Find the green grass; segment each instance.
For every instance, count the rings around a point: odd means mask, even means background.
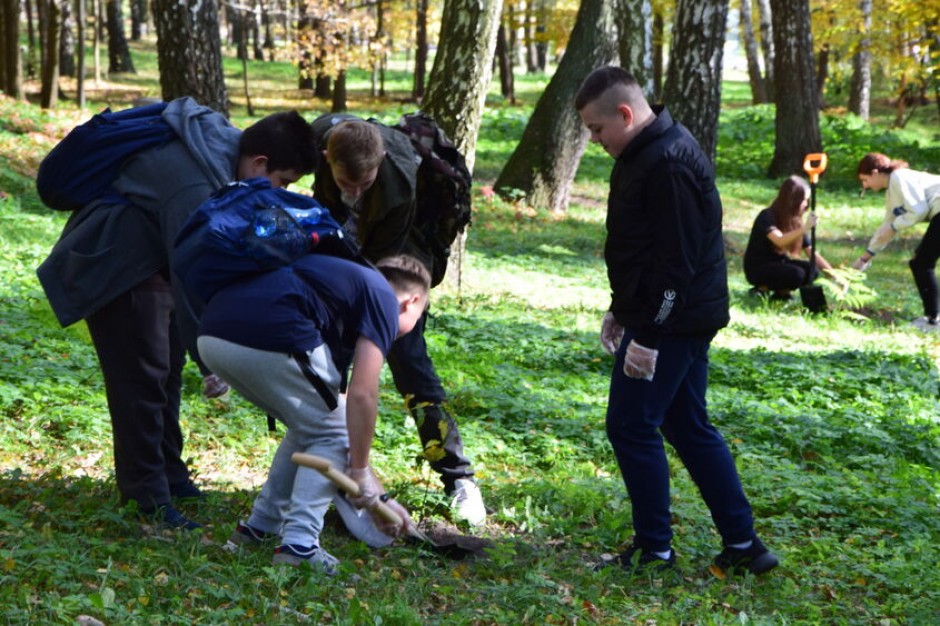
[[[372,552],[329,526],[323,544],[344,562],[337,577],[272,568],[267,550],[232,555],[219,549],[238,518],[245,517],[277,444],[260,414],[237,396],[205,401],[195,367],[184,372],[183,425],[193,466],[210,499],[185,511],[208,526],[202,536],[149,534],[118,501],[111,468],[110,429],[100,373],[83,323],[61,330],[52,316],[34,273],[68,217],[40,206],[30,181],[41,154],[82,115],[67,109],[53,114],[0,98],[0,276],[0,605],[7,624],[68,624],[87,614],[107,624],[921,624],[940,622],[940,433],[938,397],[940,337],[920,335],[907,324],[921,309],[905,263],[923,229],[905,234],[878,258],[863,283],[877,294],[861,305],[828,292],[833,314],[810,317],[797,302],[768,303],[749,298],[739,263],[753,216],[773,198],[778,182],[764,178],[761,168],[772,152],[772,111],[737,101],[722,113],[718,165],[729,254],[733,321],[713,342],[709,408],[732,447],[762,535],[784,565],[767,577],[718,580],[706,568],[720,544],[697,491],[674,456],[673,505],[679,572],[660,579],[627,579],[619,572],[591,573],[590,563],[629,540],[629,504],[603,429],[610,360],[600,349],[596,334],[609,297],[602,256],[608,156],[590,146],[579,171],[570,208],[565,215],[478,196],[460,288],[450,282],[435,291],[428,340],[493,516],[483,530],[496,546],[488,559],[470,563],[447,561],[410,545]],[[833,116],[824,122],[832,166],[818,186],[819,248],[836,265],[854,260],[881,217],[882,198],[877,193],[860,200],[850,171],[857,156],[874,147],[940,171],[935,114],[925,107],[913,130],[898,132]],[[384,380],[374,464],[418,518],[445,519],[448,509],[428,467],[419,463],[416,432],[389,380]],[[510,107],[494,96],[484,118],[477,161],[478,185],[493,180],[521,133],[532,106]],[[249,72],[270,83],[270,107],[297,106],[312,113],[324,104],[274,93],[292,74],[257,63]],[[404,105],[365,101],[362,111],[391,117]],[[529,94],[545,77],[520,78]],[[369,87],[363,74],[353,82],[361,94]],[[236,108],[235,123],[250,122]],[[136,89],[154,88],[143,77]]]

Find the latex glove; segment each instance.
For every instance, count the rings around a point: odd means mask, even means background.
[[[400,523],[393,523],[387,520],[377,512],[377,506],[369,509],[369,512],[377,528],[385,534],[393,537],[397,537],[406,534],[407,529],[414,524],[407,509],[394,499],[389,498],[383,503],[398,515],[401,520]],[[377,502],[382,502],[380,498]]]
[[[608,354],[614,354],[619,347],[624,333],[624,329],[615,319],[612,312],[608,311],[603,318],[600,337],[601,345]]]
[[[360,492],[358,496],[347,494],[347,498],[351,504],[357,508],[372,509],[381,496],[385,491],[369,465],[363,468],[347,468],[346,475],[358,485]]]
[[[863,272],[870,268],[872,261],[872,259],[865,260],[864,257],[860,257],[852,263],[851,267],[855,269]]]
[[[653,349],[642,346],[631,340],[627,348],[625,356],[623,370],[626,377],[644,379],[648,381],[653,381],[658,354],[658,350]]]

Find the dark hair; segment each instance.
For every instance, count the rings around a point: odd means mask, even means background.
[[[297,111],[292,110],[268,115],[250,126],[242,132],[238,147],[240,157],[264,156],[268,158],[267,171],[282,170],[295,170],[299,173],[306,174],[313,172],[319,163],[319,148],[312,128]]]
[[[798,176],[790,176],[781,185],[777,195],[770,207],[771,214],[775,225],[780,231],[785,233],[795,230],[801,226],[800,208],[803,202],[809,197],[810,187],[804,179]],[[799,246],[795,251],[799,250],[802,246],[802,241],[799,241]]]
[[[579,111],[592,102],[596,100],[608,89],[618,84],[639,89],[639,83],[633,75],[620,67],[612,66],[605,66],[594,70],[583,80],[575,97],[574,103],[575,109]]]
[[[869,175],[875,170],[887,174],[889,174],[897,169],[903,169],[910,166],[907,162],[899,160],[893,160],[881,153],[872,152],[865,155],[861,160],[857,169],[857,175]]]
[[[411,293],[417,293],[424,296],[429,292],[431,279],[428,269],[415,257],[408,255],[395,255],[397,256],[386,257],[376,262],[376,266],[394,288],[400,291]]]

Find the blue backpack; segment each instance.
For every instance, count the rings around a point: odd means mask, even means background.
[[[312,198],[272,186],[268,179],[262,177],[231,183],[221,189],[191,214],[178,233],[174,245],[173,268],[194,304],[204,306],[221,288],[247,277],[285,266],[311,252],[329,254],[369,266],[354,240],[330,214],[328,210]]]
[[[110,188],[127,158],[142,150],[160,146],[176,138],[176,134],[161,116],[168,103],[161,102],[114,112],[108,108],[75,128],[49,152],[40,165],[36,180],[37,192],[45,205],[59,211],[76,211],[94,200],[105,199],[118,203],[127,203],[125,199]]]

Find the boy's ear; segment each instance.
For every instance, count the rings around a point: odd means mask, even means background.
[[[625,103],[621,103],[617,108],[618,112],[622,118],[624,122],[624,126],[629,127],[632,125],[635,117],[634,113],[631,107]]]

